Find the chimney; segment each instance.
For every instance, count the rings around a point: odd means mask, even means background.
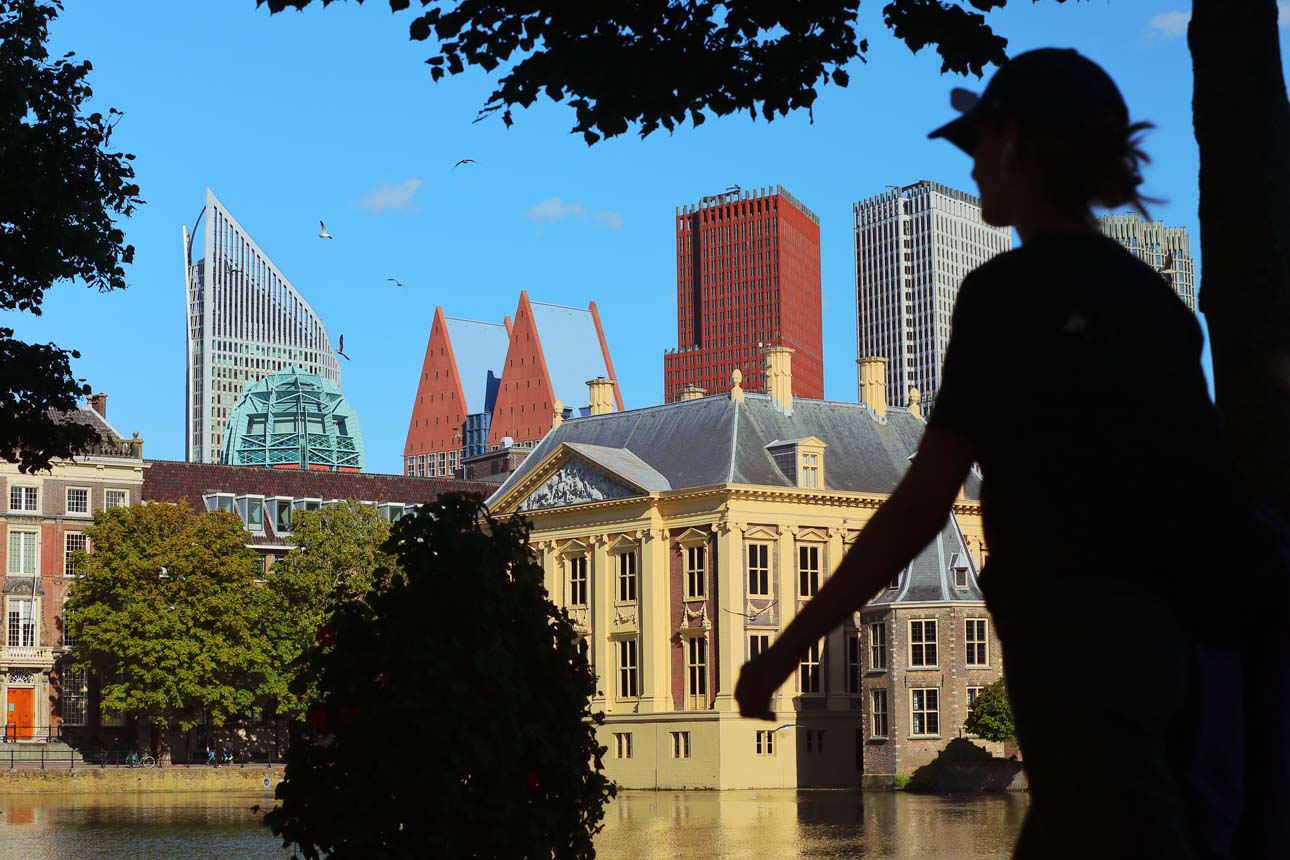
[[[564,407],[562,401],[556,400],[553,405],[552,410],[552,421],[551,430],[557,429],[561,426],[563,419],[563,413]]]
[[[743,376],[741,370],[737,367],[732,371],[731,378],[731,387],[729,395],[731,401],[738,403],[744,402],[744,392],[741,386]]]
[[[885,418],[887,405],[886,401],[885,376],[886,359],[882,357],[857,358],[858,372],[858,385],[860,402],[869,407],[876,417]]]
[[[920,403],[921,396],[919,390],[915,387],[910,386],[908,396],[908,408],[911,414],[915,417],[922,417]]]
[[[779,346],[765,346],[762,351],[765,361],[765,390],[770,396],[777,410],[791,416],[793,403],[791,361],[794,349],[781,345]]]
[[[613,390],[616,383],[612,380],[602,377],[598,377],[587,382],[590,398],[590,415],[608,414],[614,410]]]
[[[98,414],[106,420],[106,406],[108,394],[104,393],[96,393],[89,396],[89,406]]]
[[[693,384],[689,384],[684,387],[680,394],[680,401],[686,401],[700,399],[707,395],[706,389]]]

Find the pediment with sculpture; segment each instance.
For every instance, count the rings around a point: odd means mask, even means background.
[[[526,511],[545,509],[624,498],[642,495],[642,491],[615,480],[582,460],[572,458],[557,469],[519,505],[519,510]]]

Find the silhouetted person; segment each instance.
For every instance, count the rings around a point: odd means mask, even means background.
[[[1015,852],[1020,858],[1185,858],[1215,855],[1198,835],[1197,784],[1219,792],[1236,769],[1230,743],[1212,750],[1206,765],[1220,771],[1216,780],[1195,771],[1196,654],[1232,643],[1252,624],[1277,622],[1272,606],[1260,620],[1255,596],[1234,598],[1216,612],[1224,584],[1268,565],[1269,547],[1233,475],[1199,361],[1203,341],[1199,324],[1159,273],[1099,232],[1092,206],[1142,211],[1139,135],[1150,125],[1132,122],[1117,87],[1101,68],[1073,51],[1047,49],[1021,54],[997,72],[979,99],[957,90],[952,103],[964,114],[933,133],[971,154],[985,222],[1015,227],[1024,245],[972,270],[960,287],[943,374],[925,435],[904,479],[869,523],[828,583],[762,657],[745,667],[735,692],[743,715],[770,719],[769,696],[794,670],[802,653],[883,589],[940,530],[974,461],[983,470],[982,513],[990,554],[980,581],[1004,650],[1005,673],[1031,792],[1031,806]],[[1222,829],[1209,843],[1229,847],[1232,822],[1210,818],[1205,825]]]

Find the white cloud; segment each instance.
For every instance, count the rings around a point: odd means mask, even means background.
[[[589,219],[594,223],[616,232],[623,228],[623,217],[620,213],[612,211],[590,211],[581,203],[563,200],[554,196],[541,201],[523,213],[524,217],[533,222],[537,228],[569,219]]]
[[[413,199],[417,190],[423,185],[423,180],[413,177],[396,184],[381,182],[376,189],[361,196],[359,200],[360,208],[373,214],[391,210],[408,211],[413,208]]]
[[[1170,38],[1185,36],[1190,18],[1190,11],[1178,10],[1155,15],[1148,23],[1148,34],[1155,37]],[[1277,3],[1278,11],[1278,22],[1280,27],[1290,27],[1290,0],[1281,0]]]
[[[1148,23],[1148,32],[1154,36],[1168,38],[1185,36],[1190,18],[1190,11],[1173,11],[1155,15]]]

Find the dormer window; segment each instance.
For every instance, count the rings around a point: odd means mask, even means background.
[[[234,512],[235,498],[233,494],[217,493],[211,493],[203,496],[207,511],[212,512],[217,511]]]
[[[801,458],[801,484],[802,488],[814,489],[820,487],[819,472],[820,472],[819,455],[815,453],[802,453]]]
[[[291,533],[292,524],[293,498],[276,496],[267,500],[268,512],[275,533],[282,535]]]
[[[322,501],[320,498],[296,498],[293,502],[293,507],[295,511],[316,511],[321,507]]]
[[[955,552],[951,557],[950,567],[955,588],[967,588],[969,583],[968,578],[969,564],[967,558],[963,555]]]
[[[246,529],[256,533],[264,533],[264,496],[239,496],[236,500],[236,509]]]
[[[766,446],[767,452],[781,473],[793,487],[810,490],[822,490],[826,488],[824,469],[824,454],[827,444],[815,435],[802,438],[790,440],[776,440]]]
[[[401,519],[404,514],[404,505],[399,503],[385,502],[378,506],[381,514],[387,522],[393,523]]]

